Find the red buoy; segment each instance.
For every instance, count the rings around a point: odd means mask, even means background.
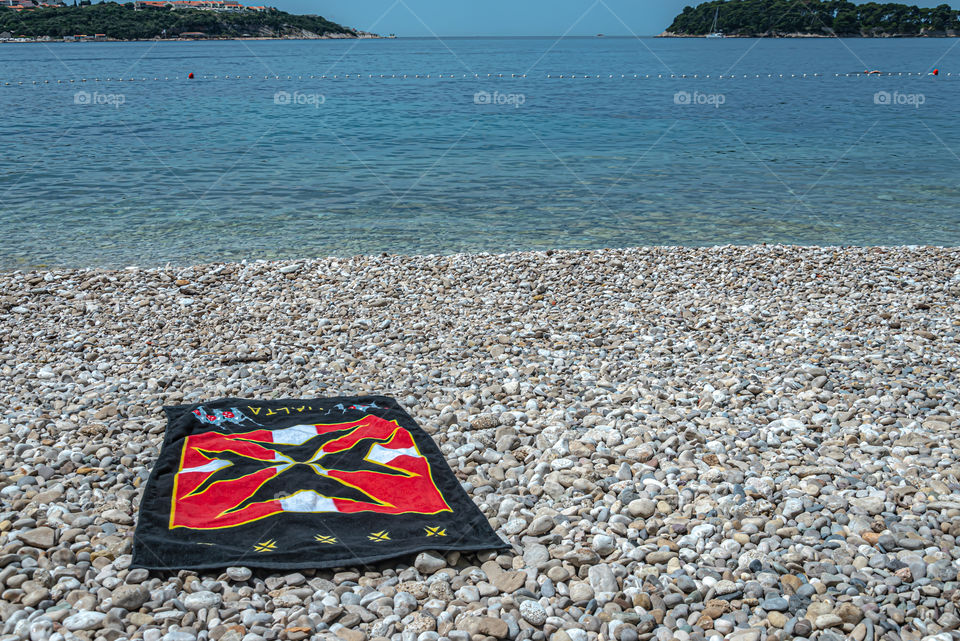
[[[933,75],[936,76],[940,75],[939,74],[939,70],[938,69],[934,69],[933,71]]]
[[[188,78],[191,79],[195,78],[194,77],[193,71],[188,74]]]

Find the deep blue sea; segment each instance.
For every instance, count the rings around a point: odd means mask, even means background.
[[[439,253],[626,246],[785,243],[829,245],[918,244],[960,245],[960,39],[867,40],[681,40],[620,38],[402,39],[397,40],[0,44],[0,224],[0,268],[139,265],[369,253]],[[868,69],[897,74],[892,76],[848,76]]]

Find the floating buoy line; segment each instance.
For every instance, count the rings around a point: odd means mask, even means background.
[[[233,80],[425,80],[477,80],[498,79],[521,80],[525,79],[540,80],[572,80],[576,79],[617,80],[702,80],[844,78],[890,78],[911,77],[916,78],[953,77],[953,73],[907,72],[885,72],[868,71],[851,73],[744,74],[529,74],[506,74],[502,73],[474,74],[332,74],[310,75],[196,75],[192,72],[184,75],[144,77],[97,77],[87,78],[2,81],[0,85],[7,86],[90,83],[138,83],[188,80],[194,82],[204,80],[210,81]]]

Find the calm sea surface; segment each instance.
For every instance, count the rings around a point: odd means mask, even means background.
[[[351,41],[0,44],[0,267],[131,265],[367,253],[436,253],[673,244],[696,245],[761,243],[960,245],[960,40],[700,40],[533,38]],[[866,68],[906,74],[889,77],[845,77]],[[922,75],[937,66],[940,78]]]

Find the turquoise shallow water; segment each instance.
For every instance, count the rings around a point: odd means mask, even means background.
[[[960,126],[960,40],[772,40],[530,39],[51,44],[0,45],[0,139],[4,148],[0,168],[0,268],[177,263],[364,253],[435,253],[670,244],[960,244]],[[942,76],[846,77],[865,68],[916,74],[940,67]]]

